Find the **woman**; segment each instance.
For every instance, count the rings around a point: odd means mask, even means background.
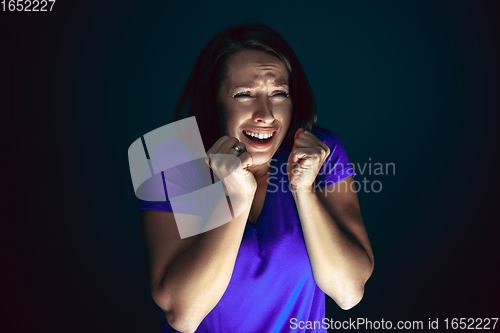
[[[325,292],[343,309],[349,309],[361,300],[366,282],[373,270],[373,255],[361,217],[355,188],[352,184],[354,174],[341,142],[333,133],[313,126],[316,119],[316,109],[313,94],[298,59],[283,38],[270,28],[261,24],[246,24],[224,30],[212,39],[201,53],[191,73],[178,105],[177,119],[195,115],[205,146],[209,147],[206,162],[214,173],[222,179],[234,205],[235,198],[247,203],[227,224],[195,236],[181,239],[169,203],[141,201],[141,220],[153,298],[165,315],[164,332],[287,332],[311,331],[311,323],[315,322],[313,331],[326,332],[324,325],[318,325],[325,316]],[[232,171],[228,161],[219,156],[234,156],[242,163],[232,177],[224,177]],[[185,214],[185,219],[198,219],[196,215]]]

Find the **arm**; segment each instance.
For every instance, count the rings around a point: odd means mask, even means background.
[[[364,284],[371,275],[373,268],[373,255],[361,217],[356,191],[351,185],[353,181],[351,176],[324,189],[314,192],[313,183],[330,152],[330,148],[310,132],[299,129],[296,133],[294,139],[294,146],[288,160],[287,170],[304,235],[306,246],[317,285],[343,309],[350,309],[360,301],[364,292]]]
[[[314,276],[319,287],[327,294],[344,310],[350,309],[360,301],[364,292],[364,285],[373,271],[373,255],[365,228],[363,224],[356,192],[351,187],[353,180],[351,176],[333,185],[315,192],[311,189],[299,188],[294,195]]]
[[[173,213],[142,210],[141,215],[141,222],[143,239],[150,276],[151,292],[154,300],[164,312],[167,320],[172,327],[182,332],[194,332],[206,315],[213,309],[220,299],[228,286],[232,273],[241,241],[249,211],[244,212],[232,221],[212,230],[196,236],[181,239],[178,232]],[[200,219],[197,215],[185,215],[190,219]]]
[[[206,162],[223,181],[231,198],[232,207],[237,215],[233,220],[209,231],[181,240],[173,213],[153,211],[141,211],[141,222],[143,239],[150,276],[151,292],[154,300],[163,311],[169,324],[178,331],[186,332],[194,332],[205,317],[217,304],[227,288],[232,274],[256,188],[255,176],[247,169],[253,163],[250,154],[244,151],[237,159],[233,148],[238,141],[234,138],[222,137],[207,153]],[[227,208],[228,202],[225,195],[215,205],[207,225],[220,225],[219,220]],[[200,216],[194,215],[182,214],[182,223],[189,225],[199,225]]]

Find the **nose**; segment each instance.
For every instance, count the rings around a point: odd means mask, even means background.
[[[256,104],[256,108],[253,114],[253,121],[256,123],[262,123],[266,125],[273,123],[275,119],[272,112],[272,104],[268,97],[266,96],[264,97],[259,97],[258,99],[258,103]]]

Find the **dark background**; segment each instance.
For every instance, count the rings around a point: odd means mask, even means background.
[[[339,320],[362,317],[371,320],[423,320],[452,317],[499,317],[499,236],[497,155],[499,151],[499,6],[497,1],[232,2],[200,3],[128,1],[58,1],[51,12],[0,12],[0,168],[0,261],[0,329],[4,332],[160,332],[160,310],[149,295],[147,273],[140,234],[139,211],[130,176],[127,151],[130,144],[140,136],[172,121],[176,100],[201,49],[215,33],[231,25],[254,19],[269,25],[282,34],[296,52],[310,80],[318,105],[320,124],[340,135],[352,163],[395,163],[395,175],[360,175],[354,179],[383,182],[381,193],[359,193],[360,206],[377,262],[361,303],[349,311],[340,310],[332,300],[327,299],[327,317]]]

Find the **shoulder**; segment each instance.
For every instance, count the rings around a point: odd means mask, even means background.
[[[331,151],[333,151],[335,147],[340,146],[342,145],[341,141],[337,135],[329,130],[325,128],[319,127],[314,127],[311,132],[314,135],[330,147]]]
[[[334,133],[327,129],[320,127],[315,127],[311,132],[320,140],[324,142],[330,149],[330,154],[325,161],[325,164],[346,165],[350,164],[349,158],[347,153],[342,142],[338,135]]]
[[[316,181],[318,188],[322,188],[338,182],[350,176],[356,176],[353,165],[350,161],[347,153],[339,137],[334,133],[326,129],[319,127],[315,127],[311,132],[320,140],[327,144],[330,149],[330,153],[324,162],[322,167],[319,172]]]

